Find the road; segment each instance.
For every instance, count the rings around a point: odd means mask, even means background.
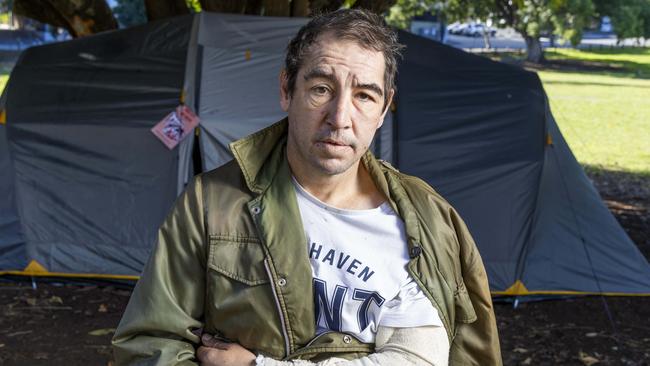
[[[526,48],[525,43],[522,37],[512,29],[499,29],[495,37],[489,38],[493,49],[506,49],[517,50]],[[591,32],[586,32],[578,48],[601,47],[605,47],[616,46],[617,40],[616,36],[612,34],[606,34]],[[481,49],[485,47],[483,37],[472,37],[448,34],[446,43],[457,48],[470,49]],[[637,46],[636,39],[626,39],[621,43],[626,46]],[[550,47],[550,42],[546,36],[541,38],[543,48]],[[555,47],[571,47],[570,43],[563,44],[556,43]],[[650,40],[645,40],[645,45],[650,47]]]

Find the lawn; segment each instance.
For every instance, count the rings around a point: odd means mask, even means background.
[[[571,72],[544,70],[538,72],[549,98],[552,112],[562,132],[579,161],[590,168],[623,171],[650,177],[650,49],[618,49],[597,51],[561,50],[548,53],[547,57],[551,59],[578,60],[620,68],[620,71],[589,71]]]

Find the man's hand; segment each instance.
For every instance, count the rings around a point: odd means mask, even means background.
[[[196,354],[198,359],[201,363],[201,365],[210,366],[254,366],[256,356],[251,352],[237,343],[228,343],[215,338],[208,334],[203,334],[201,340],[203,345],[198,348]]]

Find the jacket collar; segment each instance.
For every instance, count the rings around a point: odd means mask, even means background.
[[[284,119],[272,125],[241,139],[231,143],[229,147],[242,171],[247,187],[253,192],[259,194],[266,190],[271,183],[279,167],[283,162],[284,150],[286,144],[288,125],[288,121],[285,117]]]

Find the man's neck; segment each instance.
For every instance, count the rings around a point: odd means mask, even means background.
[[[300,169],[292,169],[292,173],[300,185],[308,192],[323,202],[334,207],[345,209],[368,209],[375,208],[381,205],[386,199],[376,186],[364,165],[359,162],[343,173],[335,175],[309,174],[300,171]]]

